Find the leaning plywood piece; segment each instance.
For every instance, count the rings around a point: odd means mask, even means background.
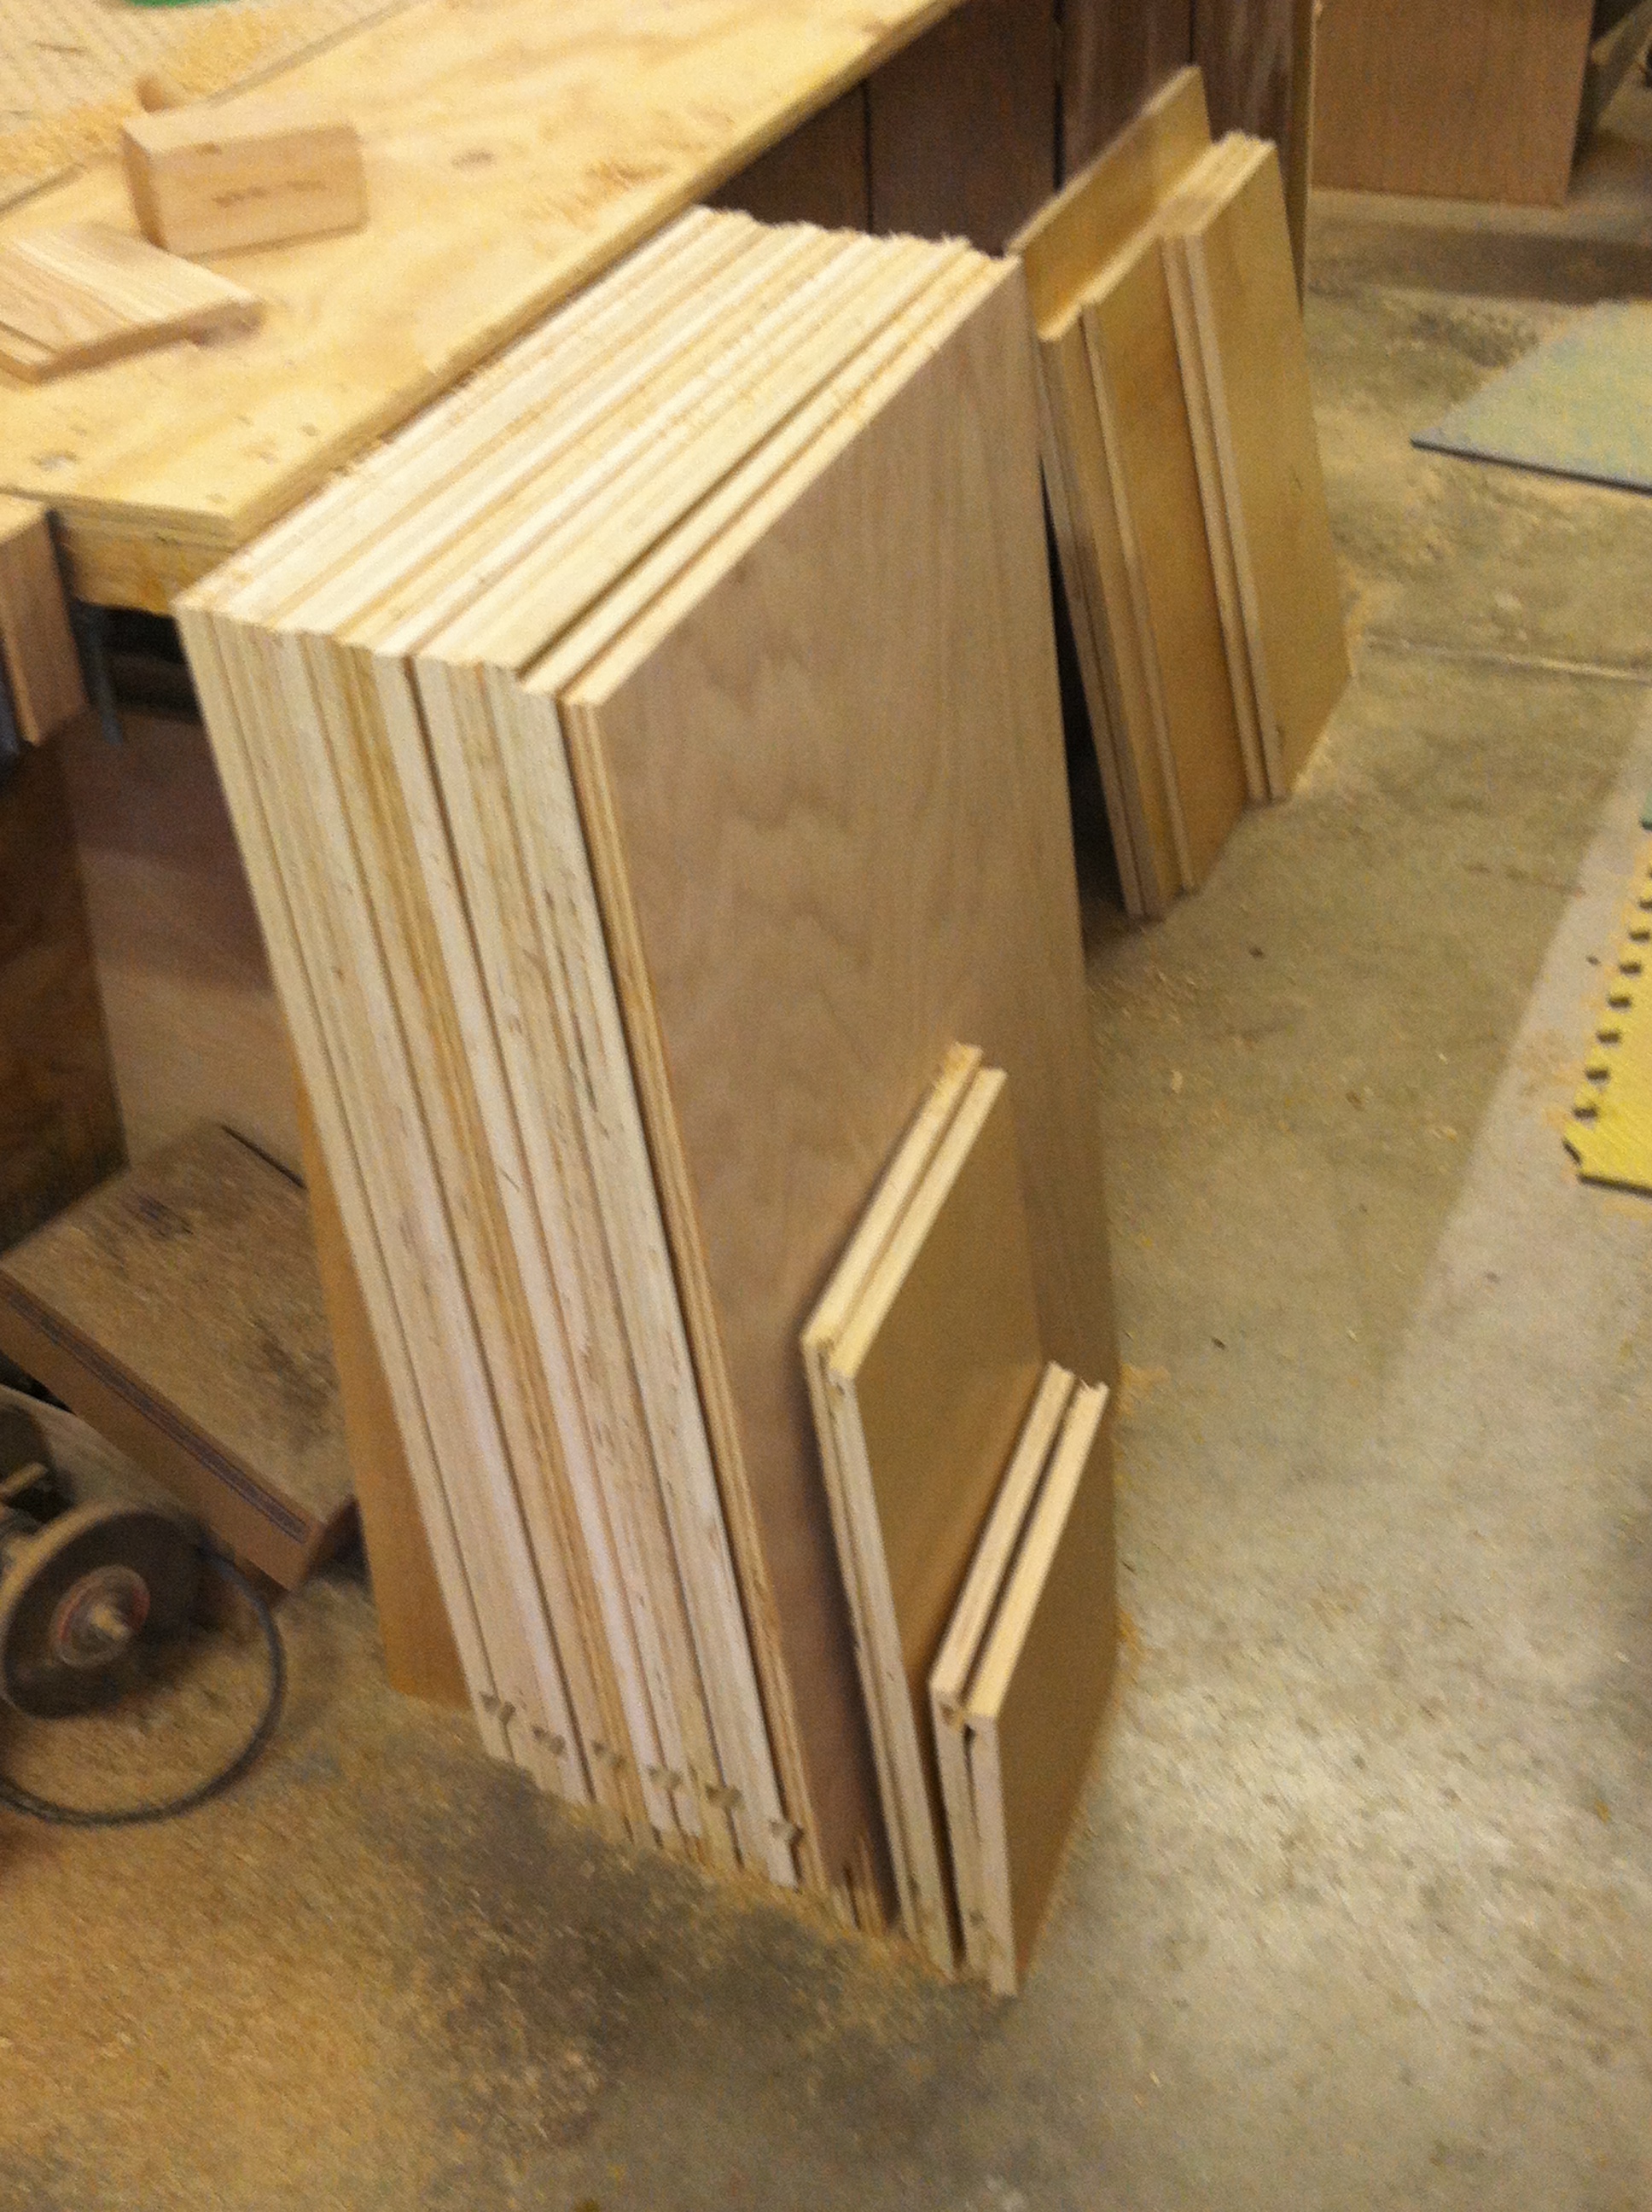
[[[175,254],[202,257],[353,229],[367,220],[366,182],[360,141],[355,128],[343,119],[313,117],[266,100],[245,100],[222,106],[174,109],[131,118],[122,129],[122,155],[135,213],[145,238]]]
[[[1120,137],[1011,243],[1024,265],[1039,343],[1044,474],[1126,902],[1133,915],[1161,915],[1181,886],[1184,872],[1150,684],[1131,623],[1129,566],[1110,491],[1108,462],[1080,318],[1084,290],[1156,211],[1211,145],[1209,125],[1200,74],[1188,69],[1173,77]]]
[[[969,1966],[981,1978],[990,1978],[991,1951],[963,1705],[985,1638],[1073,1392],[1074,1377],[1053,1362],[1047,1367],[1004,1477],[931,1672],[929,1698],[953,1876]]]
[[[1257,803],[1269,796],[1255,676],[1245,624],[1232,538],[1216,446],[1211,401],[1187,270],[1184,230],[1204,220],[1225,182],[1244,160],[1248,142],[1237,133],[1223,140],[1218,159],[1202,166],[1165,205],[1159,246],[1175,327],[1176,358],[1206,527],[1206,535],[1248,796]]]
[[[942,1796],[927,1711],[928,1675],[1042,1369],[1030,1258],[1015,1161],[1014,1132],[1002,1073],[979,1071],[825,1364],[835,1462],[861,1612],[856,1627],[869,1661],[868,1699],[881,1713],[890,1771],[886,1820],[902,1841],[910,1882],[911,1936],[945,1972],[956,1962],[957,1912],[944,1867]]]
[[[256,295],[222,276],[111,228],[91,224],[33,233],[14,239],[0,251],[0,367],[33,382],[179,340],[203,338],[255,328],[264,311]]]
[[[1204,881],[1248,799],[1243,756],[1182,380],[1178,369],[1175,329],[1155,217],[1147,222],[1086,288],[1081,317],[1108,467],[1114,524],[1124,549],[1128,588],[1124,603],[1107,609],[1113,626],[1129,624],[1149,693],[1153,742],[1162,765],[1183,886],[1193,890]],[[1188,173],[1189,189],[1224,155],[1217,148]]]
[[[865,1613],[865,1577],[844,1502],[843,1478],[832,1415],[829,1370],[832,1352],[909,1205],[981,1065],[981,1054],[974,1048],[953,1047],[880,1182],[800,1339],[815,1431],[833,1517],[833,1532],[845,1584],[882,1802],[886,1808],[894,1802],[894,1775],[872,1653],[859,1627]],[[885,1831],[899,1910],[905,1925],[916,1925],[905,1839],[898,1823],[886,1821]]]
[[[20,732],[28,742],[39,744],[85,707],[86,697],[47,516],[33,503],[0,497],[0,672]]]
[[[300,1186],[226,1131],[206,1126],[100,1188],[7,1255],[0,1268],[0,1346],[180,1497],[222,1540],[283,1586],[294,1586],[341,1538],[351,1512],[351,1484],[313,1240]]]
[[[865,1818],[865,1726],[797,1346],[799,1327],[949,1042],[977,1038],[1013,1085],[1042,1320],[1053,1352],[1072,1366],[1113,1371],[1113,1341],[1076,899],[1037,485],[1034,404],[1021,285],[1014,271],[990,267],[924,347],[815,445],[590,669],[548,702],[531,687],[520,707],[554,705],[568,748],[720,1479],[766,1565],[784,1668],[799,1703],[821,1852],[835,1866],[853,1855]]]
[[[1105,1389],[1079,1387],[1072,1398],[1055,1451],[971,1681],[963,1709],[987,1930],[990,1984],[999,1994],[1013,1995],[1024,1975],[1054,1889],[1113,1677],[1117,1642],[1113,1509]]]
[[[1184,234],[1187,271],[1256,690],[1270,792],[1281,798],[1293,788],[1350,676],[1304,335],[1295,284],[1281,180],[1274,148],[1254,143],[1206,216]]]

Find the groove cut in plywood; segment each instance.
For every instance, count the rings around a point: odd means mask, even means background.
[[[1350,678],[1336,557],[1327,511],[1309,368],[1277,156],[1271,144],[1254,144],[1202,219],[1181,234],[1255,688],[1270,792],[1276,799],[1290,793]]]
[[[963,1710],[980,1854],[991,1987],[1004,1996],[1018,1990],[1047,1915],[1112,1681],[1116,1656],[1116,1611],[1112,1488],[1106,1390],[1079,1385],[1070,1402],[1060,1438],[971,1680]]]
[[[254,329],[263,315],[262,304],[253,294],[225,278],[107,226],[86,224],[18,235],[0,246],[0,365],[27,381],[40,381],[181,340],[200,340]]]

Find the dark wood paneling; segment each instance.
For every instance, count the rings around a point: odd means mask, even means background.
[[[12,779],[0,793],[0,1249],[13,1243],[117,1169],[123,1162],[121,1133],[58,748],[27,748]]]
[[[1066,0],[1061,52],[1061,137],[1064,178],[1074,174],[1093,159],[1169,76],[1193,58],[1193,0]]]
[[[1203,72],[1213,135],[1236,129],[1278,142],[1283,156],[1290,137],[1296,23],[1293,0],[1194,0],[1193,57]]]
[[[908,232],[926,237],[963,236],[985,251],[996,252],[1054,190],[1058,53],[1053,0],[965,0],[965,4],[873,76],[868,85],[872,228],[880,232]]]
[[[709,201],[711,205],[743,210],[764,222],[807,221],[829,228],[868,229],[871,226],[868,180],[866,90],[859,85],[805,124],[723,186]]]

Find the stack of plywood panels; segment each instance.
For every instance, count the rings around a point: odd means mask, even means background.
[[[1018,237],[1040,339],[1046,482],[1127,907],[1135,915],[1161,915],[1175,896],[1200,884],[1248,803],[1288,794],[1347,681],[1349,670],[1282,185],[1273,147],[1236,135],[1212,147],[1199,72],[1181,71],[1091,167],[1073,181]]]
[[[963,1960],[999,1991],[1013,1993],[1045,1911],[1113,1672],[1115,1624],[1110,1468],[1102,1423],[1108,1394],[1045,1359],[1007,1077],[962,1046],[948,1054],[802,1334],[802,1347],[869,1713],[903,1925],[943,1972]]]
[[[483,1735],[563,1796],[718,1868],[744,1867],[876,1922],[894,1894],[864,1714],[795,1339],[926,1079],[952,1037],[977,1037],[1013,1080],[1041,1328],[1076,1371],[1110,1376],[1114,1361],[1080,944],[1038,495],[1035,384],[1020,270],[957,247],[833,234],[695,211],[190,595],[179,619]]]

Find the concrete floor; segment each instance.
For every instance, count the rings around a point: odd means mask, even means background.
[[[1119,1449],[1127,1652],[1122,1688],[1030,1991],[1008,2008],[663,1863],[612,1853],[475,1750],[468,1723],[404,1705],[383,1687],[364,1590],[334,1575],[288,1607],[295,1698],[275,1753],[233,1799],[165,1831],[73,1838],[0,1822],[0,2209],[665,2211],[799,2206],[815,2212],[1157,2212],[1172,2208],[1636,2208],[1652,2203],[1652,1525],[1646,1418],[1648,1204],[1578,1186],[1559,1139],[1652,781],[1652,505],[1412,453],[1405,437],[1558,319],[1542,299],[1401,283],[1367,236],[1328,240],[1309,310],[1324,445],[1356,647],[1357,682],[1297,799],[1245,822],[1206,890],[1151,932],[1127,933],[1108,899],[1088,785],[1078,793],[1127,1376]],[[1555,300],[1589,290],[1571,245],[1547,240],[1539,278]]]

